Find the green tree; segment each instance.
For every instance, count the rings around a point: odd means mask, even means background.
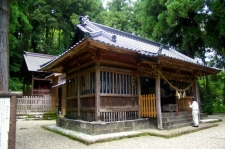
[[[215,75],[211,75],[206,77],[202,77],[199,81],[200,88],[201,102],[202,112],[205,112],[211,114],[214,112],[225,112],[224,95],[225,95],[224,90],[225,72],[223,71],[221,71],[221,72]]]
[[[22,62],[22,55],[24,50],[29,49],[30,46],[29,41],[29,35],[32,28],[28,19],[26,13],[29,13],[25,10],[27,9],[25,3],[21,6],[18,5],[22,4],[17,2],[18,1],[14,1],[10,3],[10,24],[9,29],[10,29],[9,33],[9,37],[10,45],[9,43],[10,53],[10,63],[9,67],[10,73],[10,90],[21,90],[22,86],[22,83],[18,80],[22,80],[21,79],[19,75],[20,69]]]
[[[214,63],[217,67],[224,68],[225,62],[225,19],[225,1],[217,0],[206,0],[207,6],[208,6],[206,10],[205,10],[207,14],[207,20],[205,26],[206,33],[205,42],[207,46],[207,47],[212,48],[215,52],[214,58],[215,62]]]
[[[205,49],[203,37],[204,37],[204,32],[201,28],[202,22],[204,18],[204,14],[202,13],[204,6],[204,0],[191,1],[189,0],[174,0],[176,1],[168,0],[160,0],[162,1],[154,0],[152,1],[144,0],[139,2],[143,12],[140,13],[143,25],[142,31],[143,29],[144,36],[148,36],[148,37],[165,44],[180,50],[183,53],[193,58],[197,53],[204,61],[205,57]]]
[[[135,25],[134,22],[135,22],[134,17],[134,3],[130,1],[125,0],[113,0],[112,2],[108,2],[107,5],[107,11],[103,12],[102,13],[102,17],[104,21],[103,24],[129,33],[135,33],[134,26]]]
[[[75,26],[78,22],[78,15],[89,15],[92,20],[102,22],[101,13],[104,10],[102,6],[101,0],[73,0],[69,1],[53,0],[37,0],[23,1],[15,0],[10,3],[10,11],[11,9],[10,18],[10,33],[9,37],[10,43],[10,90],[21,90],[22,84],[21,82],[22,80],[19,75],[21,63],[22,61],[23,51],[28,51],[40,53],[50,54],[57,55],[61,53],[67,49],[70,43],[75,31]]]

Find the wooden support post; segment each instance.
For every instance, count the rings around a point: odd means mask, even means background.
[[[64,107],[62,111],[62,115],[65,116],[67,112],[67,104],[66,91],[66,85],[65,83],[62,87],[62,103],[63,107]]]
[[[95,91],[96,89],[95,98],[95,121],[99,121],[100,119],[100,63],[98,60],[96,63],[95,78]]]
[[[194,85],[195,91],[194,89],[195,93],[194,96],[195,94],[195,99],[197,102],[199,106],[199,115],[198,118],[200,122],[200,117],[201,105],[200,107],[201,104],[199,90],[199,86],[198,85],[197,78],[194,83]]]
[[[81,86],[81,77],[82,76],[78,75],[78,81],[77,79],[78,83],[78,84],[77,88],[78,86],[77,91],[77,104],[78,108],[77,106],[78,112],[77,110],[78,114],[77,112],[78,118],[79,120],[81,115],[80,112],[81,105],[80,102]],[[80,73],[80,64],[78,67],[78,73]]]
[[[33,96],[34,84],[34,72],[32,72],[32,83],[31,96]]]
[[[141,93],[141,87],[140,74],[138,70],[137,81],[137,88],[138,102],[138,108],[139,106],[140,108],[140,103]],[[140,109],[139,107],[139,114],[138,116],[140,119],[141,115],[140,116],[141,112],[140,110],[142,109]]]
[[[157,125],[159,130],[162,130],[163,128],[162,124],[162,120],[161,105],[161,101],[160,86],[160,75],[161,74],[157,73],[156,82],[156,104],[157,118]]]

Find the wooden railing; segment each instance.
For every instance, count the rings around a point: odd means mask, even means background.
[[[51,97],[50,95],[47,95],[43,96],[24,96],[21,98],[17,98],[17,114],[29,114],[38,113],[42,113],[46,112],[51,111],[52,105],[51,101]]]
[[[146,95],[141,95],[140,100],[140,116],[143,117],[156,117],[156,99],[155,94],[150,94]]]
[[[191,109],[188,104],[188,102],[192,102],[192,98],[180,98],[182,99],[178,99],[178,110],[181,111],[191,111]]]

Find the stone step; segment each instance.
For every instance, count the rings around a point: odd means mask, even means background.
[[[162,113],[162,117],[166,117],[177,116],[187,115],[191,115],[191,112],[185,111],[186,112],[181,112],[177,111],[179,112],[164,112]]]
[[[193,122],[189,122],[191,123],[185,123],[173,125],[166,127],[163,128],[165,129],[169,129],[167,130],[171,129],[174,129],[183,127],[188,126],[192,126],[193,124]]]
[[[182,127],[186,126],[193,125],[192,115],[191,112],[169,112],[167,113],[163,113],[162,116],[162,120],[163,128],[166,129],[170,129]]]
[[[166,117],[162,117],[162,122],[173,121],[184,120],[188,119],[192,119],[192,115],[184,115],[180,116],[176,116]]]
[[[175,125],[177,124],[188,123],[192,122],[192,119],[185,119],[181,120],[167,121],[162,123],[164,126]]]
[[[200,119],[208,119],[208,114],[204,113],[200,113]]]

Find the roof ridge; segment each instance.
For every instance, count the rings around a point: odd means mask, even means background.
[[[86,37],[95,37],[101,35],[102,35],[106,38],[114,42],[116,42],[116,35],[114,34],[110,34],[104,30],[93,24],[93,22],[89,21],[88,16],[83,16],[85,17],[80,16],[80,23],[83,28],[84,28],[85,26],[87,31],[85,31],[83,30],[85,34]],[[79,23],[78,26],[79,28]]]
[[[124,36],[129,38],[132,39],[142,42],[146,43],[155,44],[156,46],[160,46],[162,45],[164,49],[165,49],[169,50],[169,46],[165,45],[161,43],[156,42],[142,37],[129,33],[122,31],[118,29],[117,29],[104,25],[89,21],[90,22],[94,25],[96,25],[99,29],[99,26],[103,28],[105,28],[101,30],[107,29],[105,30],[109,29],[111,31],[117,31],[115,32],[119,34],[117,35],[122,35],[120,36],[124,35]],[[118,33],[122,33],[123,34],[120,34]],[[114,34],[116,35],[118,34]]]

